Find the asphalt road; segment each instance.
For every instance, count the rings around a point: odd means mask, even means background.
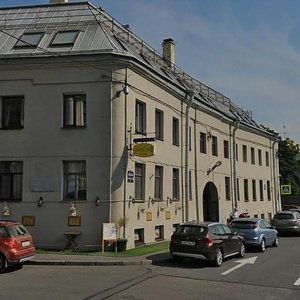
[[[166,253],[165,259],[158,261],[151,265],[125,266],[50,266],[26,265],[19,269],[14,269],[0,276],[0,300],[22,299],[65,300],[72,299],[89,300],[104,299],[141,300],[195,299],[208,300],[212,299],[249,300],[261,299],[268,300],[292,300],[300,299],[300,237],[281,237],[279,248],[267,248],[265,254],[253,251],[247,253],[244,259],[232,259],[225,261],[220,268],[210,267],[207,263],[194,260],[185,260],[181,263],[174,263]]]

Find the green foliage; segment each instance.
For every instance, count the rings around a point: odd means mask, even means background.
[[[299,150],[297,148],[295,144],[288,139],[282,140],[280,137],[279,144],[278,152],[279,164],[279,171],[281,175],[280,184],[290,184],[291,186],[292,195],[300,195],[299,179],[296,173],[299,166],[299,162],[297,158],[299,154]]]

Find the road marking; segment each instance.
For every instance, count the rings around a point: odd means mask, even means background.
[[[295,286],[299,286],[300,284],[300,276],[297,281],[296,279],[296,282],[294,284]]]
[[[222,275],[226,275],[245,265],[248,264],[254,264],[257,258],[257,256],[253,257],[251,257],[247,259],[244,259],[236,261],[235,262],[239,263],[239,264],[232,268],[220,274]]]

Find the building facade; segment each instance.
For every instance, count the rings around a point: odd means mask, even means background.
[[[53,1],[44,5],[0,8],[0,104],[1,108],[0,191],[3,218],[15,219],[27,225],[34,238],[37,248],[62,248],[66,242],[65,231],[80,231],[77,241],[81,249],[96,249],[101,247],[104,223],[117,223],[117,236],[128,238],[128,247],[169,239],[176,226],[182,222],[194,219],[225,222],[234,206],[240,211],[248,210],[250,215],[269,218],[280,208],[278,159],[277,161],[277,136],[265,127],[256,123],[249,112],[242,111],[228,98],[186,74],[175,65],[175,42],[171,39],[163,40],[163,55],[157,52],[104,11],[87,2]]]

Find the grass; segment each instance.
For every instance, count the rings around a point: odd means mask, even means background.
[[[99,256],[120,257],[124,257],[141,256],[158,252],[166,250],[169,248],[169,241],[164,242],[145,245],[131,249],[121,252],[116,252],[108,251],[104,252],[100,251],[79,251],[75,252],[70,250],[58,250],[36,249],[36,253],[39,254],[55,254],[62,255],[66,254],[77,255],[84,255]]]

